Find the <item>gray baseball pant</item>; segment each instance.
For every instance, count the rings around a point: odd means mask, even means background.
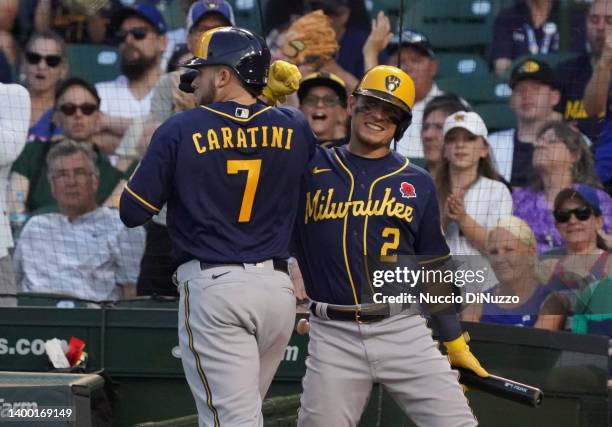
[[[179,338],[183,367],[198,410],[200,427],[263,427],[261,405],[284,353],[292,332],[295,320],[295,300],[292,283],[288,275],[273,269],[272,261],[256,264],[210,268],[202,271],[198,261],[191,261],[180,266],[176,273],[180,295],[179,318]]]
[[[298,427],[341,427],[356,426],[366,405],[374,382],[381,384],[418,427],[473,427],[477,424],[459,383],[457,373],[452,371],[446,358],[440,353],[422,316],[401,314],[375,323],[361,324],[355,322],[324,320],[311,316],[311,327],[309,335],[309,355],[306,361],[307,370],[303,382],[304,391],[301,400]]]

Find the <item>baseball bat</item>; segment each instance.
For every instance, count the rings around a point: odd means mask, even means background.
[[[452,368],[458,370],[460,374],[460,382],[470,388],[475,389],[492,394],[498,397],[510,400],[533,407],[537,407],[541,404],[543,397],[543,392],[538,388],[524,384],[502,377],[494,375],[490,375],[487,377],[481,377],[472,371],[464,368]]]

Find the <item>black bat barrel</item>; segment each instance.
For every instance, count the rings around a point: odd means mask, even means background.
[[[533,407],[537,407],[541,404],[543,397],[543,392],[538,388],[524,384],[505,378],[493,375],[484,378],[469,370],[462,368],[452,368],[458,370],[460,374],[460,382],[470,388],[493,394],[493,395]]]

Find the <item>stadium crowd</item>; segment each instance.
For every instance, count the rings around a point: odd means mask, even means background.
[[[453,255],[469,255],[492,268],[483,292],[493,295],[517,295],[521,302],[515,306],[487,303],[468,306],[462,316],[467,320],[571,330],[574,319],[591,314],[588,297],[600,286],[610,286],[612,225],[612,0],[562,2],[554,0],[492,0],[486,3],[494,7],[488,44],[479,47],[445,46],[414,17],[415,7],[399,20],[396,9],[382,10],[377,1],[345,0],[263,1],[264,13],[260,25],[256,7],[238,9],[240,1],[210,0],[71,2],[56,0],[0,0],[0,137],[0,271],[0,305],[15,305],[18,291],[62,294],[95,302],[144,295],[177,295],[171,279],[175,267],[170,258],[170,240],[165,224],[165,209],[143,228],[129,230],[122,225],[116,209],[124,183],[137,166],[155,129],[172,114],[197,107],[193,95],[180,90],[181,65],[191,54],[200,35],[211,28],[240,24],[265,35],[274,59],[292,60],[284,52],[291,20],[320,8],[329,18],[339,46],[335,59],[321,64],[301,64],[302,85],[285,103],[301,108],[322,146],[335,147],[348,142],[346,102],[365,70],[382,63],[399,66],[414,79],[416,92],[412,126],[393,147],[431,174],[436,184],[444,231]],[[493,78],[497,98],[493,116],[479,93]],[[101,80],[94,71],[116,55],[116,74]],[[98,51],[99,64],[80,64],[77,47]],[[477,16],[430,17],[429,24],[481,19]],[[478,68],[478,60],[487,62],[485,74],[468,75]],[[603,305],[612,325],[612,300]],[[170,7],[181,22],[168,23]],[[442,68],[454,57],[451,70]]]

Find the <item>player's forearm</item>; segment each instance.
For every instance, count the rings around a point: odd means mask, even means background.
[[[609,94],[609,87],[611,79],[610,67],[604,62],[600,60],[596,65],[592,75],[585,89],[583,103],[586,111],[589,117],[596,117],[605,111]]]

